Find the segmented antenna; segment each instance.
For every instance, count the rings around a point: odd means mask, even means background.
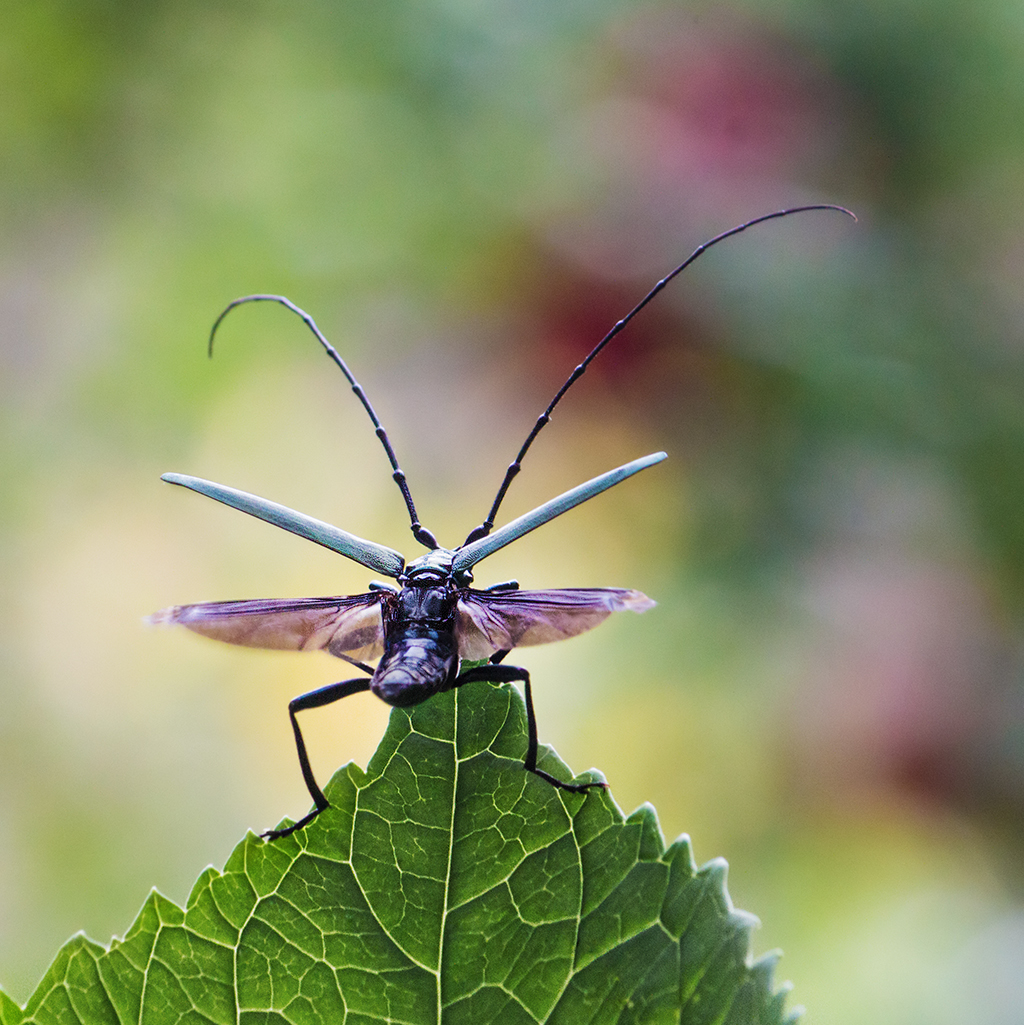
[[[677,276],[712,246],[757,224],[798,213],[819,210],[833,210],[847,215],[856,221],[856,216],[844,207],[832,204],[815,204],[785,209],[761,216],[725,231],[700,245],[689,257],[656,284],[638,304],[624,317],[620,319],[574,370],[558,391],[546,409],[537,420],[514,460],[509,466],[489,512],[483,523],[471,531],[463,546],[488,535],[493,528],[498,510],[512,481],[520,471],[522,461],[540,431],[551,420],[551,413],[568,390],[585,371],[591,362],[614,337]]]
[[[418,541],[430,550],[438,549],[439,545],[432,533],[421,524],[407,483],[405,472],[400,467],[386,432],[361,385],[357,381],[343,359],[322,333],[311,316],[286,297],[272,294],[255,294],[235,299],[225,308],[213,324],[209,338],[208,353],[212,358],[214,338],[220,325],[231,310],[240,305],[252,302],[266,301],[279,303],[301,318],[323,347],[326,353],[342,372],[372,421],[377,436],[384,448],[392,468],[392,476],[400,490],[410,516],[412,533]]]

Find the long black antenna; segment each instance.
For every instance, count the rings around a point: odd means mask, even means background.
[[[619,320],[578,366],[573,371],[536,422],[514,460],[509,466],[486,519],[467,536],[464,545],[488,535],[493,528],[498,510],[512,481],[520,471],[522,461],[541,429],[550,421],[552,411],[576,380],[583,375],[590,363],[613,338],[677,276],[712,246],[757,224],[798,213],[819,210],[833,210],[847,215],[857,221],[856,215],[844,207],[832,204],[814,204],[786,209],[763,215],[728,230],[703,243],[684,261],[653,287],[647,294],[626,316]]]
[[[340,369],[371,419],[377,436],[384,448],[393,470],[392,477],[400,489],[410,517],[412,533],[417,540],[430,550],[436,550],[439,546],[433,534],[423,526],[419,520],[404,471],[400,467],[386,432],[362,387],[357,381],[345,362],[337,351],[324,336],[310,315],[284,296],[269,294],[255,294],[235,299],[225,308],[213,324],[209,340],[208,353],[212,358],[214,338],[220,325],[231,310],[240,305],[251,302],[268,301],[281,304],[301,318],[320,343],[329,357]]]

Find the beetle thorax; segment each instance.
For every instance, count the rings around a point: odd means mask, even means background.
[[[421,587],[448,583],[452,578],[452,569],[454,553],[448,549],[437,548],[418,558],[409,563],[398,582],[404,586],[412,586]]]
[[[449,685],[457,673],[459,662],[457,644],[454,634],[458,596],[458,589],[450,577],[435,568],[425,567],[418,572],[414,569],[405,580],[401,591],[384,604],[384,653],[371,679],[371,690],[390,705],[403,707],[416,704]]]
[[[393,604],[391,612],[385,614],[386,634],[390,636],[413,624],[429,624],[436,629],[453,630],[458,590],[449,582],[440,584],[411,583],[402,588]]]

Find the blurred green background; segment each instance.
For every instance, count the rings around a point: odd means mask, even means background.
[[[661,604],[569,643],[528,651],[542,736],[578,771],[600,765],[625,811],[652,800],[668,837],[690,832],[698,858],[728,857],[734,901],[763,918],[757,952],[778,946],[810,1025],[1024,1021],[1024,652],[1024,8],[1010,0],[896,0],[672,4],[391,0],[375,3],[9,0],[0,22],[0,985],[24,1001],[61,943],[79,928],[101,942],[124,932],[153,884],[180,903],[206,863],[221,864],[246,828],[263,829],[308,807],[285,714],[289,697],[345,675],[334,659],[234,649],[140,623],[155,608],[198,600],[361,592],[369,576],[355,564],[158,480],[169,469],[248,489],[415,555],[400,498],[365,415],[299,321],[277,307],[245,307],[225,323],[215,360],[205,358],[205,334],[227,300],[252,291],[283,292],[311,311],[357,373],[388,428],[426,524],[452,545],[479,521],[521,439],[571,367],[650,286],[707,236],[771,209],[808,202],[844,202],[861,220],[817,213],[763,226],[710,252],[609,348],[557,411],[503,505],[505,520],[616,464],[664,447],[671,460],[488,560],[477,581],[640,587]],[[320,780],[351,757],[365,765],[384,727],[387,707],[365,694],[304,720]]]

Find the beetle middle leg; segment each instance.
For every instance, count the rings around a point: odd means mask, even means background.
[[[487,681],[500,683],[521,681],[524,685],[528,732],[528,748],[523,768],[542,778],[557,788],[578,793],[596,787],[607,789],[609,784],[599,781],[584,783],[567,783],[557,779],[553,776],[537,767],[538,745],[537,725],[532,699],[530,676],[527,670],[514,666],[492,664],[471,668],[459,675],[451,687],[460,687],[464,684],[479,681]]]
[[[325,706],[350,695],[368,690],[370,685],[370,678],[357,678],[324,686],[295,698],[289,702],[288,710],[295,738],[300,768],[308,790],[314,802],[314,810],[292,825],[283,829],[267,831],[259,835],[265,839],[274,840],[288,835],[305,826],[330,805],[314,777],[301,731],[296,716],[297,712]]]

